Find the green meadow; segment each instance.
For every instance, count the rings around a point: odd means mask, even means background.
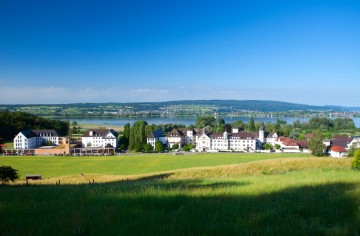
[[[131,156],[59,158],[51,157],[0,157],[1,165],[10,165],[19,170],[21,174],[30,172],[44,175],[45,180],[25,185],[22,180],[16,184],[0,186],[0,223],[1,235],[360,235],[360,172],[351,168],[351,159],[315,158],[303,155],[259,154],[228,154],[204,154],[177,156],[163,155],[135,155]],[[95,184],[80,183],[82,178],[90,180],[95,179]],[[57,178],[68,184],[55,185]]]

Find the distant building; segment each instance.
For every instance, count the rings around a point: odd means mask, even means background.
[[[151,132],[147,137],[147,143],[151,144],[154,149],[155,149],[155,144],[157,141],[161,141],[163,145],[167,145],[167,138],[168,137],[164,136],[162,129],[158,129],[158,130]]]
[[[273,143],[277,137],[277,133],[272,133],[264,132],[262,126],[258,132],[253,132],[239,131],[239,129],[233,129],[231,134],[226,131],[222,133],[216,133],[206,132],[204,128],[202,133],[196,136],[196,149],[199,151],[215,151],[213,150],[222,151],[241,151],[252,152],[256,150],[261,149],[263,143],[270,142],[268,143]]]
[[[117,148],[118,144],[118,134],[115,130],[111,129],[94,129],[92,130],[87,130],[82,137],[82,146],[85,147],[112,147]]]
[[[332,146],[330,150],[330,156],[336,158],[340,158],[345,157],[347,153],[346,149],[341,146]]]
[[[23,149],[34,149],[43,146],[55,146],[59,145],[59,134],[54,130],[27,130],[19,132],[15,137],[14,140],[14,149],[20,150]]]

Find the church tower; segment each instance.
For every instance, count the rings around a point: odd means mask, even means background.
[[[265,141],[265,134],[263,125],[262,124],[259,130],[259,141],[262,143],[266,142]]]

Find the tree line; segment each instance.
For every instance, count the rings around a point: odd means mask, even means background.
[[[32,129],[53,129],[57,131],[59,135],[64,136],[68,133],[69,127],[69,123],[64,121],[56,120],[49,119],[33,115],[29,113],[23,112],[13,112],[6,110],[0,112],[0,137],[7,141],[13,140],[16,135],[21,131]]]
[[[151,148],[146,143],[146,137],[152,132],[158,129],[162,129],[164,134],[165,135],[173,129],[181,129],[185,128],[192,129],[200,129],[204,128],[208,131],[213,132],[222,132],[227,131],[228,133],[232,132],[232,128],[237,128],[241,131],[257,132],[261,126],[268,132],[275,132],[280,136],[284,136],[299,140],[304,140],[307,133],[313,133],[316,129],[321,133],[321,137],[331,139],[332,135],[336,133],[346,132],[349,133],[358,131],[353,120],[349,118],[339,118],[335,119],[323,118],[312,118],[306,122],[294,121],[293,124],[289,124],[285,121],[278,119],[275,123],[267,122],[269,123],[255,122],[252,116],[247,124],[241,120],[229,123],[225,123],[224,118],[216,118],[213,116],[201,116],[203,117],[198,117],[194,124],[187,126],[180,124],[172,124],[150,125],[145,121],[136,121],[133,125],[127,124],[124,127],[123,135],[119,139],[119,148],[137,151],[149,150]]]

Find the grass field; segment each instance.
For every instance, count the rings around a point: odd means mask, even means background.
[[[177,156],[147,155],[121,157],[75,158],[34,157],[28,158],[0,158],[1,164],[11,165],[23,172],[32,169],[43,171],[47,177],[61,178],[62,173],[66,173],[68,179],[76,182],[77,178],[96,178],[113,181],[117,178],[109,174],[127,176],[117,176],[119,181],[97,184],[41,185],[16,185],[0,186],[0,223],[1,235],[360,235],[360,172],[350,168],[352,159],[313,158],[304,156],[293,157],[289,155],[223,154],[200,155]],[[79,170],[89,170],[81,172],[84,176],[79,175]],[[46,173],[45,169],[55,166]],[[108,166],[102,161],[109,162]],[[142,167],[141,161],[145,163]]]
[[[123,154],[119,156],[101,157],[77,157],[33,156],[29,157],[25,156],[0,156],[0,165],[9,165],[18,170],[23,179],[28,174],[41,174],[43,178],[50,178],[54,177],[78,174],[99,174],[122,175],[133,175],[151,173],[178,169],[198,167],[237,164],[255,161],[279,158],[300,157],[307,157],[310,155],[298,154],[233,154],[229,153],[197,154],[193,154],[179,155],[175,156],[170,153],[162,154]]]

